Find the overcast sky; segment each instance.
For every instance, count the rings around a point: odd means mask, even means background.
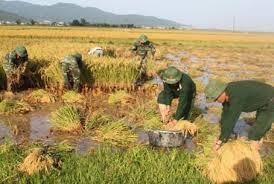
[[[237,30],[269,31],[274,31],[274,0],[66,0],[68,1],[60,0],[24,0],[24,1],[36,4],[50,5],[59,2],[74,3],[83,6],[96,7],[105,11],[121,14],[138,14],[155,16],[172,20],[179,22],[179,23],[191,25],[195,27],[206,28],[232,29],[233,23],[233,17],[235,17],[235,25]]]

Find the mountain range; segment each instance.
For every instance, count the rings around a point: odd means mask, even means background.
[[[12,17],[15,19],[19,19],[20,16],[23,19],[32,19],[38,21],[46,21],[44,20],[55,22],[70,22],[74,19],[79,19],[83,18],[91,23],[96,23],[119,24],[133,24],[137,26],[152,26],[175,27],[180,27],[184,25],[178,23],[170,20],[157,18],[158,17],[131,14],[125,15],[120,15],[108,12],[103,11],[97,8],[91,7],[82,7],[74,4],[66,3],[59,3],[52,5],[40,5],[19,1],[0,1],[0,10],[2,10],[0,15],[3,14],[0,20],[4,20],[4,14],[6,11],[7,17]]]
[[[10,21],[10,22],[19,20],[22,21],[28,21],[27,19],[23,17],[16,14],[0,10],[0,21],[2,20],[6,21]]]

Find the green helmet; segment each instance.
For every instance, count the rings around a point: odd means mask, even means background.
[[[213,102],[223,93],[227,86],[227,84],[221,81],[217,80],[210,80],[208,84],[205,89],[205,92],[207,99],[208,102]]]
[[[139,41],[142,43],[146,43],[148,41],[148,37],[146,35],[142,34],[139,38]]]
[[[164,82],[168,84],[175,84],[181,80],[182,76],[182,72],[175,67],[171,66],[172,67],[169,67],[161,73],[161,77],[163,81]]]
[[[76,52],[71,55],[74,57],[79,61],[82,61],[82,55],[78,52]]]
[[[17,46],[15,49],[16,54],[23,58],[24,57],[26,57],[28,55],[27,50],[24,46]]]

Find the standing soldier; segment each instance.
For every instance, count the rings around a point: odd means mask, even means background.
[[[196,93],[196,86],[192,79],[187,74],[183,73],[179,70],[176,68],[172,66],[173,67],[169,67],[161,73],[161,77],[164,83],[164,90],[159,94],[157,102],[158,102],[161,115],[163,123],[167,123],[168,122],[170,126],[174,126],[178,120],[182,119],[188,120],[190,117],[190,113]],[[169,121],[168,116],[170,112],[170,107],[171,103],[174,98],[179,98],[179,102],[176,113],[174,117],[174,120]]]
[[[141,60],[139,67],[139,73],[137,79],[138,80],[140,80],[144,78],[146,74],[146,68],[148,53],[150,51],[153,57],[154,57],[156,50],[152,42],[149,41],[147,36],[143,34],[142,34],[136,42],[134,43],[132,48],[131,49],[136,55],[140,56],[140,60]]]
[[[231,82],[227,84],[217,80],[210,81],[205,90],[207,98],[209,102],[216,101],[223,104],[223,110],[220,123],[221,123],[221,133],[219,137],[216,141],[214,147],[217,151],[223,143],[227,142],[239,117],[242,112],[249,112],[256,111],[256,122],[249,131],[248,138],[253,146],[258,149],[259,149],[261,143],[260,141],[261,139],[271,127],[274,120],[274,88],[270,85],[260,82],[251,80]]]
[[[74,54],[66,56],[61,62],[62,72],[63,70],[64,84],[66,89],[71,89],[71,86],[75,91],[79,91],[80,87],[80,78],[81,72],[80,68],[82,67],[82,55],[79,53],[74,53]]]
[[[13,91],[15,86],[13,85],[19,85],[21,76],[24,74],[27,66],[28,60],[28,56],[27,49],[23,46],[17,46],[14,50],[7,54],[4,60],[3,64],[3,68],[5,72],[7,79],[7,91]]]

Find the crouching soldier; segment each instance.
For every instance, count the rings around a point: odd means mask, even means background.
[[[192,79],[186,74],[181,72],[181,71],[174,67],[168,67],[167,69],[162,72],[161,77],[163,81],[164,85],[164,90],[158,95],[158,99],[157,101],[159,105],[160,115],[161,113],[162,120],[164,123],[168,123],[169,126],[175,126],[177,121],[181,119],[188,120],[190,117],[190,113],[196,93],[196,86]],[[168,117],[170,112],[170,107],[171,103],[174,98],[179,98],[179,102],[176,113],[174,117],[174,120],[170,120]]]
[[[217,80],[210,81],[205,90],[208,101],[211,102],[215,101],[223,104],[223,110],[221,118],[221,133],[219,137],[215,142],[214,147],[217,151],[223,143],[227,142],[239,117],[242,112],[249,112],[256,111],[256,121],[249,131],[248,138],[253,146],[258,149],[260,149],[261,139],[271,127],[274,120],[274,88],[270,85],[261,82],[250,80],[243,81],[231,82],[227,84]]]
[[[88,53],[90,55],[97,57],[103,57],[104,56],[104,52],[102,48],[100,47],[97,47],[90,49]]]
[[[74,53],[74,54],[66,56],[61,62],[62,72],[63,70],[64,83],[64,87],[69,90],[72,88],[74,89],[72,90],[79,91],[80,89],[80,78],[81,72],[80,68],[82,67],[82,55],[79,53]]]
[[[135,53],[135,55],[141,56],[140,57],[139,73],[137,79],[138,80],[140,80],[144,78],[146,74],[146,67],[148,54],[150,51],[153,57],[154,57],[156,50],[152,42],[151,43],[146,35],[141,35],[138,39],[133,45],[131,49],[131,51]]]
[[[3,68],[5,72],[7,79],[7,91],[12,91],[19,85],[21,77],[25,73],[28,61],[28,56],[27,49],[23,46],[17,46],[14,50],[7,54],[4,60],[3,64]]]

